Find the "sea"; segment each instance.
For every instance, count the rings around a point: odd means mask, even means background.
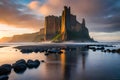
[[[17,73],[12,69],[11,73],[7,76],[9,77],[8,80],[120,80],[120,53],[114,52],[105,52],[100,50],[96,50],[94,51],[90,49],[81,49],[82,46],[92,45],[93,48],[95,46],[100,47],[97,45],[109,45],[103,47],[107,50],[108,49],[112,50],[115,49],[120,49],[120,42],[101,42],[87,43],[71,42],[57,43],[45,42],[41,43],[37,42],[36,43],[32,42],[29,43],[1,43],[0,46],[0,65],[7,64],[12,64],[21,59],[27,60],[31,59],[32,60],[36,60],[36,59],[41,61],[43,60],[46,62],[41,62],[39,66],[40,67],[29,69],[28,67],[24,72],[20,73]],[[29,48],[31,45],[34,49],[37,45],[37,48],[41,48],[41,45],[46,47],[48,45],[52,47],[52,46],[63,47],[71,47],[75,49],[73,50],[66,50],[61,54],[51,54],[47,56],[46,57],[45,52],[34,52],[25,53],[21,52],[21,49],[15,48],[20,46],[24,48]]]

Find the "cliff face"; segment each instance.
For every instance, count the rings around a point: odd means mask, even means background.
[[[61,28],[62,40],[66,40],[64,41],[68,40],[72,40],[87,41],[92,41],[91,37],[90,39],[88,28],[87,30],[85,23],[85,19],[82,20],[82,23],[80,23],[76,20],[76,16],[72,14],[71,15],[70,6],[69,8],[65,7],[64,8],[62,15],[62,22],[61,20],[62,23]]]
[[[70,13],[70,6],[67,10],[67,7],[65,5],[63,12],[62,13],[61,26],[61,32],[62,36],[61,39],[62,41],[67,40],[68,36],[67,38],[67,31],[70,30],[71,25],[70,18],[71,14]]]
[[[37,35],[38,37],[38,32],[34,33],[28,34],[17,35],[13,36],[11,40],[8,42],[35,42],[35,39]]]
[[[0,39],[1,44],[2,43],[9,42],[37,42],[44,41],[44,34],[43,36],[44,32],[44,29],[41,29],[40,32],[32,33],[27,34],[15,35],[12,37],[4,37]]]
[[[45,29],[44,33],[45,35],[44,40],[51,40],[60,30],[61,22],[60,17],[52,16],[48,16],[46,17],[45,18]]]
[[[66,7],[65,5],[63,12],[62,11],[62,16],[60,17],[53,16],[49,16],[45,18],[45,36],[46,40],[52,40],[55,36],[59,36],[57,34],[61,35],[60,38],[61,36],[60,40],[65,41],[73,40],[84,41],[94,41],[90,38],[89,33],[89,32],[85,24],[85,19],[82,20],[82,23],[81,23],[76,20],[76,16],[72,14],[71,15],[71,11],[70,7]]]

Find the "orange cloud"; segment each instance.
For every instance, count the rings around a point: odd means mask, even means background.
[[[32,2],[28,4],[28,7],[33,10],[36,10],[38,7],[40,3],[41,2],[36,1],[32,1]]]
[[[40,16],[35,15],[30,8],[26,7],[26,5],[22,5],[18,4],[5,0],[0,0],[1,3],[2,1],[2,4],[0,4],[0,23],[7,24],[13,27],[24,28],[34,29],[38,31],[39,31],[40,28],[43,27],[43,23],[44,21],[40,18],[38,17]],[[34,2],[30,4],[29,7],[31,6],[31,8],[35,8],[36,7],[35,4],[39,5],[36,3],[38,2]]]
[[[33,1],[30,3],[28,5],[29,8],[38,13],[44,15],[42,16],[53,15],[58,15],[59,13],[59,16],[61,12],[64,5],[64,3],[63,5],[64,0],[47,0],[45,3],[41,4],[41,3],[37,1]]]
[[[50,10],[48,6],[44,5],[45,6],[40,7],[38,10],[39,13],[45,16],[49,15],[50,14]]]

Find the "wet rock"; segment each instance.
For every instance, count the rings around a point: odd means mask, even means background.
[[[34,63],[35,63],[34,66],[35,68],[39,67],[40,63],[40,61],[39,60],[35,60]]]
[[[0,75],[5,75],[10,74],[12,68],[10,64],[5,64],[1,66],[0,67]]]
[[[97,50],[104,50],[106,48],[102,47],[98,47]]]
[[[102,51],[106,53],[106,50],[104,50]]]
[[[19,59],[21,60],[16,61],[16,64],[26,64],[26,61],[23,59]]]
[[[97,49],[94,47],[89,47],[89,49],[93,50]]]
[[[43,60],[41,60],[41,62],[46,62]]]
[[[54,49],[49,49],[48,48],[47,53],[57,53],[61,54],[63,52],[59,49],[52,48]]]
[[[93,49],[94,53],[96,50],[97,49]]]
[[[15,64],[13,68],[16,73],[24,73],[27,68],[26,64]]]
[[[110,52],[115,53],[118,51],[114,49]]]
[[[59,50],[58,54],[62,54],[64,52],[60,51]]]
[[[40,65],[40,61],[39,60],[35,60],[35,61],[29,59],[27,62],[27,67],[30,68],[36,68]]]
[[[115,50],[118,52],[116,53],[120,53],[120,49]]]
[[[31,49],[22,49],[21,52],[24,53],[32,53],[34,51]]]
[[[111,50],[109,49],[105,50],[108,52],[111,52]]]
[[[46,56],[47,56],[50,54],[48,53],[43,54]]]
[[[8,80],[9,77],[6,75],[2,75],[1,77],[0,75],[0,80]]]
[[[15,72],[18,73],[22,73],[26,70],[27,66],[25,60],[23,59],[17,61],[15,61],[17,62],[12,65],[12,66]]]

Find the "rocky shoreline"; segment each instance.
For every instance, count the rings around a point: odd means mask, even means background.
[[[12,64],[4,64],[0,66],[0,80],[8,80],[9,78],[9,76],[8,76],[11,72],[12,68],[14,71],[14,72],[20,74],[20,73],[24,73],[27,68],[31,69],[36,68],[38,68],[40,64],[40,63],[45,62],[44,60],[38,61],[40,60],[34,60],[34,61],[30,59],[26,61],[24,59],[20,59],[22,60],[19,60]]]

